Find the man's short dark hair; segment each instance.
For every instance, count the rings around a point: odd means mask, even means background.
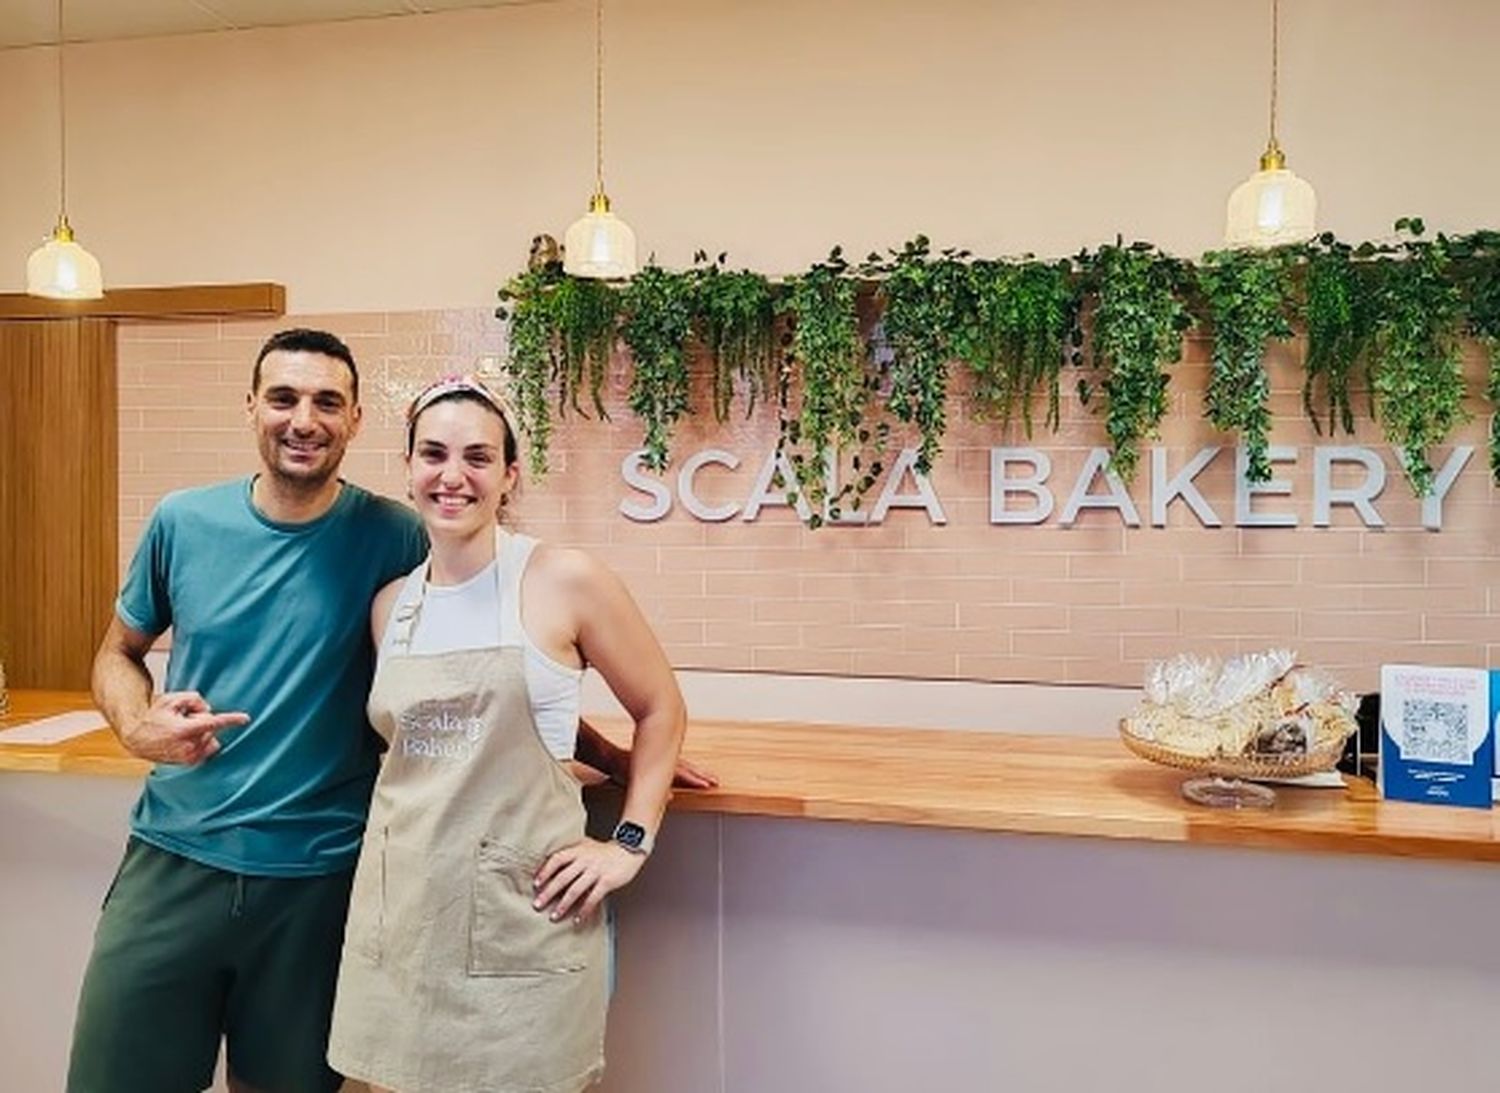
[[[304,328],[293,328],[276,333],[265,342],[256,359],[252,375],[252,392],[258,392],[261,379],[262,363],[270,353],[277,351],[318,353],[341,361],[348,367],[351,377],[353,401],[357,404],[359,397],[359,373],[352,353],[346,344],[329,332]]]

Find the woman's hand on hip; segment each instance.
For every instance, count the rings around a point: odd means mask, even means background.
[[[641,869],[646,856],[633,853],[616,843],[587,838],[555,852],[545,861],[533,880],[537,893],[533,906],[557,922],[570,914],[579,922],[593,914],[607,895],[629,883]]]

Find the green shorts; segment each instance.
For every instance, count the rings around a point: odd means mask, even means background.
[[[79,1003],[67,1087],[69,1093],[198,1093],[211,1085],[222,1038],[226,1043],[229,1070],[237,1079],[267,1093],[326,1093],[339,1087],[340,1079],[326,1064],[326,1046],[353,869],[332,875],[300,878],[247,876],[208,867],[132,838],[105,901]]]

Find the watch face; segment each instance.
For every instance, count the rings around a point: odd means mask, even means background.
[[[627,821],[622,821],[614,831],[614,840],[628,849],[637,850],[643,845],[645,838],[645,830],[641,825]]]

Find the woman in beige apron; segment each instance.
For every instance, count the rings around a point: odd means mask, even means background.
[[[517,476],[514,433],[499,398],[473,379],[447,380],[418,396],[408,417],[408,459],[413,497],[433,543],[428,563],[378,596],[372,620],[382,650],[369,703],[371,720],[388,744],[355,877],[329,1048],[329,1063],[341,1073],[399,1093],[573,1093],[596,1081],[602,1070],[608,967],[600,900],[637,874],[665,807],[686,715],[664,655],[622,584],[591,558],[497,531],[495,518]],[[555,659],[567,656],[597,668],[638,723],[630,782],[615,842],[586,839],[579,783],[537,734],[525,668],[527,640]],[[459,585],[494,563],[500,610],[497,645],[434,653],[410,652],[430,585]]]

